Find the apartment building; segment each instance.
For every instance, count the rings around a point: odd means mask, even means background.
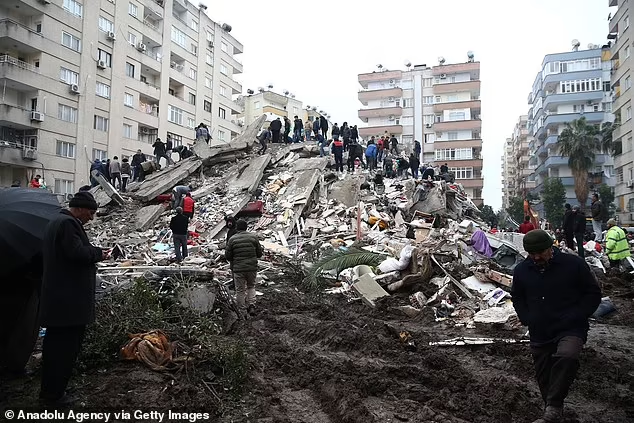
[[[534,181],[535,187],[530,191],[539,196],[545,177],[555,177],[560,178],[566,190],[566,201],[573,205],[578,203],[574,190],[574,179],[568,164],[568,157],[562,156],[557,145],[559,134],[565,129],[565,124],[581,117],[585,117],[588,123],[599,125],[614,118],[611,112],[610,73],[611,67],[609,47],[605,46],[590,45],[588,50],[577,51],[579,44],[576,40],[573,44],[573,51],[546,55],[534,82],[532,90],[528,97],[530,108],[528,113],[529,133],[533,138],[529,141],[528,164],[531,174],[528,180]],[[614,163],[610,154],[596,154],[594,166],[588,178],[591,190],[604,183],[614,187]]]
[[[609,6],[619,6],[616,10],[612,11],[612,17],[609,23],[609,33],[608,37],[612,42],[610,51],[613,63],[613,70],[611,78],[611,84],[613,97],[612,110],[618,125],[613,134],[613,139],[616,147],[614,161],[616,179],[615,184],[615,194],[616,212],[621,224],[634,225],[634,147],[632,141],[633,122],[632,117],[632,60],[631,56],[633,47],[634,35],[630,26],[629,12],[634,9],[634,0],[609,0]]]
[[[510,204],[510,199],[515,196],[515,181],[516,171],[514,157],[513,141],[511,138],[507,138],[504,145],[503,155],[501,156],[502,182],[502,190],[503,194],[502,203],[502,208],[507,209]]]
[[[406,71],[381,69],[377,72],[358,74],[358,81],[362,88],[357,97],[363,106],[359,111],[359,118],[368,125],[358,130],[363,138],[387,134],[394,135],[407,150],[412,151],[414,140],[420,141],[423,147],[422,161],[438,165],[446,163],[476,204],[482,203],[483,178],[482,173],[483,162],[482,157],[480,82],[480,63],[473,60],[471,53],[467,63],[446,64],[444,58],[439,58],[439,65],[431,67],[424,64],[410,67]]]
[[[158,136],[164,140],[169,134],[176,144],[192,144],[195,126],[202,121],[208,125],[215,139],[228,141],[242,130],[233,120],[243,110],[231,99],[243,90],[233,77],[242,72],[242,64],[235,58],[244,48],[230,33],[231,27],[214,22],[199,8],[183,0],[4,0],[0,4],[0,83],[2,87],[0,115],[0,186],[9,186],[13,180],[20,180],[23,186],[34,173],[43,176],[49,188],[59,194],[70,194],[89,181],[89,163],[95,159],[131,156],[138,148],[151,157],[152,144]]]

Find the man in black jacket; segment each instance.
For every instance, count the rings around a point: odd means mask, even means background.
[[[332,129],[332,136],[333,140],[338,140],[340,135],[340,128],[339,128],[337,123],[335,123]]]
[[[571,217],[573,234],[575,239],[577,243],[577,249],[579,257],[584,258],[584,248],[583,246],[586,229],[586,216],[577,204],[572,209],[572,213]]]
[[[595,242],[601,242],[603,238],[602,224],[605,219],[607,214],[604,206],[599,198],[599,194],[593,193],[591,199],[591,206],[592,224],[595,235]]]
[[[282,125],[280,118],[276,118],[278,119],[273,120],[270,125],[269,128],[271,130],[272,136],[272,142],[275,143],[279,143],[280,141],[280,133]]]
[[[327,135],[328,127],[328,123],[327,119],[323,116],[321,116],[320,119],[320,128],[322,132],[324,139],[328,139]]]
[[[91,245],[83,227],[88,222],[94,218],[98,205],[89,192],[77,192],[70,201],[69,210],[62,210],[59,216],[48,224],[43,241],[43,277],[41,311],[41,325],[48,328],[43,343],[43,357],[40,399],[47,404],[61,405],[70,403],[65,391],[82,344],[86,326],[95,320],[95,305],[96,263],[109,257],[110,252]]]
[[[296,143],[300,141],[301,139],[301,135],[304,125],[302,121],[298,116],[294,116],[294,132],[293,141]]]
[[[574,249],[574,225],[573,212],[570,204],[566,203],[565,206],[565,210],[563,220],[563,229],[566,246],[570,249]]]
[[[172,230],[176,259],[177,263],[181,263],[183,259],[188,256],[187,241],[189,219],[183,212],[183,208],[179,206],[176,209],[176,215],[170,220],[170,229]]]
[[[560,422],[563,415],[564,401],[574,380],[579,367],[579,356],[586,341],[589,328],[588,319],[596,310],[601,300],[601,292],[594,276],[585,262],[575,255],[562,253],[553,246],[553,241],[549,234],[542,230],[533,230],[525,235],[523,241],[524,248],[530,256],[514,269],[512,291],[513,305],[521,322],[529,327],[531,346],[539,389],[546,407],[543,418],[534,422]]]
[[[254,314],[255,298],[255,284],[258,267],[258,260],[263,254],[263,250],[258,238],[254,233],[247,232],[247,222],[241,219],[236,222],[237,233],[228,240],[225,251],[225,257],[231,263],[230,267],[233,273],[234,282],[236,291],[236,298],[238,306],[241,310],[245,309],[250,314]]]
[[[144,174],[142,166],[142,163],[147,160],[145,155],[139,148],[133,156],[132,160],[131,165],[134,171],[133,178],[132,182],[139,180],[140,182],[144,180]]]

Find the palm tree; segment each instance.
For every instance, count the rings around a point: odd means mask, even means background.
[[[588,124],[584,116],[569,123],[565,123],[565,128],[558,137],[558,144],[561,155],[569,157],[568,164],[572,172],[574,179],[575,193],[580,205],[584,208],[589,194],[588,179],[588,173],[594,166],[595,154],[601,150],[602,144],[601,131],[597,125]]]
[[[617,146],[614,144],[613,135],[614,130],[619,126],[619,122],[608,122],[610,121],[602,123],[600,134],[601,140],[601,148],[605,153],[609,153],[614,156],[617,152]]]

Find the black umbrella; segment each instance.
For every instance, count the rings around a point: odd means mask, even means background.
[[[0,273],[7,274],[18,267],[26,264],[37,254],[41,252],[45,228],[50,220],[56,217],[61,209],[57,196],[41,189],[8,188],[0,190],[0,256],[6,265],[0,266]]]

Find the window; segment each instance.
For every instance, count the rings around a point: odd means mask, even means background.
[[[190,28],[195,31],[198,32],[198,22],[194,20],[193,20],[191,21],[190,22]]]
[[[441,103],[442,101],[441,96],[435,96],[435,103]]]
[[[68,84],[74,84],[78,85],[79,83],[79,74],[68,69],[61,67],[60,70],[60,79]]]
[[[226,110],[224,108],[220,107],[219,108],[218,116],[223,119],[226,119]]]
[[[176,124],[181,125],[183,124],[183,110],[171,105],[168,105],[168,121],[169,121]]]
[[[423,99],[423,104],[427,104],[428,105],[433,104],[433,101],[434,97],[432,96],[424,96]]]
[[[221,49],[223,52],[227,52],[228,50],[228,46],[223,40],[221,43]]]
[[[37,33],[41,33],[42,31],[42,24],[43,23],[39,22],[36,25],[36,31]]]
[[[62,194],[64,195],[69,194],[73,194],[75,193],[74,186],[74,181],[71,180],[55,179],[55,184],[54,188],[55,194]]]
[[[63,9],[79,17],[82,17],[83,12],[83,8],[82,4],[74,0],[63,0]]]
[[[208,53],[206,55],[206,63],[209,65],[213,65],[213,55]]]
[[[207,112],[211,112],[212,106],[211,102],[206,100],[204,102],[204,110]]]
[[[94,129],[101,131],[107,132],[109,128],[109,119],[98,115],[94,115]]]
[[[132,125],[127,124],[123,124],[123,137],[129,139],[133,138],[132,137]]]
[[[134,97],[133,95],[129,93],[125,93],[124,96],[124,105],[128,107],[134,107]]]
[[[255,101],[254,104],[254,108],[256,109],[258,109],[262,106],[261,105],[260,101]]]
[[[220,67],[220,73],[224,74],[222,75],[227,75],[228,71],[227,67],[223,64],[221,64]]]
[[[448,140],[458,140],[458,132],[447,132]]]
[[[132,64],[128,62],[126,62],[126,74],[129,78],[130,77],[134,78],[135,74],[135,66]]]
[[[424,115],[423,117],[423,121],[425,125],[430,125],[434,123],[434,115]]]
[[[211,89],[212,87],[212,82],[210,78],[206,77],[205,78],[205,85],[206,87]]]
[[[111,53],[109,53],[101,49],[98,49],[98,60],[103,61],[104,61],[107,67],[111,67],[112,63],[112,57]]]
[[[67,142],[61,141],[57,141],[56,146],[56,155],[62,157],[70,158],[74,158],[75,156],[75,144]]]
[[[98,149],[93,149],[93,160],[98,160],[102,161],[103,160],[107,160],[107,151],[102,150]]]
[[[82,51],[81,50],[81,41],[79,38],[75,37],[72,35],[65,32],[62,32],[62,45],[78,52]]]
[[[225,132],[221,130],[219,130],[218,133],[218,139],[221,141],[225,141]]]
[[[606,112],[612,112],[612,103],[610,102],[603,102],[602,105],[602,110]]]
[[[180,135],[175,134],[168,132],[166,136],[172,139],[173,145],[174,147],[178,146],[183,145],[183,137]]]
[[[473,158],[473,148],[451,148],[449,149],[443,149],[435,150],[435,156],[436,160],[468,160]]]
[[[171,40],[179,45],[184,48],[185,48],[186,42],[186,37],[185,33],[184,33],[178,29],[176,27],[172,26],[171,31]]]
[[[73,123],[77,123],[77,109],[63,104],[59,104],[58,111],[58,119],[64,121]]]
[[[128,35],[128,40],[130,45],[134,47],[136,47],[137,43],[137,38],[136,34],[130,33]]]
[[[616,175],[617,183],[623,183],[624,179],[624,172],[622,167],[621,167],[616,170]]]
[[[466,116],[465,117],[465,112],[450,112],[449,115],[449,119],[450,121],[465,120]]]
[[[188,117],[187,120],[188,122],[187,127],[191,129],[195,128],[195,119],[190,117]]]
[[[189,93],[189,97],[188,102],[193,105],[197,104],[196,103],[196,95],[192,93]]]
[[[627,29],[629,26],[629,16],[626,16],[624,22],[625,20],[625,28],[623,29]]]
[[[196,45],[192,43],[190,48],[190,52],[196,56],[197,54],[198,48],[197,50],[197,45]]]
[[[189,78],[196,80],[197,78],[197,71],[194,69],[190,68],[189,71]]]
[[[456,180],[457,179],[472,179],[473,177],[473,168],[471,167],[459,167],[457,168],[453,167],[449,169],[454,175]]]
[[[99,28],[101,31],[108,32],[114,32],[114,23],[109,20],[101,16],[99,18]]]
[[[213,41],[214,39],[214,34],[211,32],[207,31],[206,36],[207,41]]]
[[[603,83],[603,91],[606,92],[610,92],[611,90],[610,81],[606,81],[604,82]]]
[[[626,120],[630,120],[632,117],[632,109],[633,108],[629,107],[627,109],[627,116]]]
[[[403,107],[407,108],[415,106],[413,104],[413,99],[411,98],[406,98],[408,99],[403,99]]]
[[[221,85],[220,84],[219,91],[220,95],[224,97],[227,97],[227,91],[225,86]],[[294,113],[297,114],[296,106],[295,109]]]
[[[136,17],[138,16],[138,9],[137,5],[131,2],[130,1],[128,11],[129,15]]]
[[[423,86],[426,87],[431,87],[433,84],[433,79],[431,78],[424,78],[423,81]]]
[[[630,56],[630,46],[628,46],[630,45],[626,46],[625,51],[625,58],[629,58]]]
[[[605,87],[601,78],[591,78],[593,79],[576,80],[564,81],[560,82],[560,93],[572,93],[579,92],[598,91]]]
[[[106,98],[110,98],[110,86],[100,82],[96,82],[96,95]]]

